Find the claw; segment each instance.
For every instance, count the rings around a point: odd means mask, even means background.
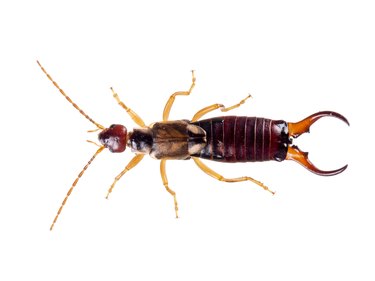
[[[330,111],[323,111],[314,114],[296,123],[288,123],[288,127],[289,135],[293,137],[294,138],[296,138],[302,134],[308,132],[311,125],[321,118],[324,117],[334,117],[339,119],[346,123],[349,127],[349,123],[348,121],[345,117],[338,113]]]
[[[302,134],[308,132],[311,125],[321,118],[324,117],[329,116],[337,118],[343,121],[349,126],[348,120],[343,116],[335,112],[329,111],[324,111],[315,113],[299,122],[295,123],[288,123],[289,137],[296,138]],[[329,176],[336,175],[342,172],[346,169],[348,165],[346,165],[338,169],[329,171],[324,171],[319,169],[309,161],[308,157],[308,153],[300,150],[297,146],[293,145],[288,147],[286,159],[296,161],[310,171],[316,174],[324,176]]]
[[[331,176],[336,175],[342,172],[346,169],[348,165],[346,165],[338,169],[329,171],[324,171],[319,169],[311,163],[309,159],[308,158],[308,153],[306,152],[301,151],[297,146],[293,145],[293,146],[288,147],[288,150],[286,159],[289,160],[293,160],[297,162],[303,166],[310,171],[318,175],[325,176]]]

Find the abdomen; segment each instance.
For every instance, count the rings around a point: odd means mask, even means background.
[[[288,127],[286,122],[281,120],[276,120],[254,117],[228,116],[224,116],[197,121],[192,123],[202,128],[206,132],[207,144],[200,152],[192,156],[198,157],[210,160],[225,162],[234,162],[265,161],[272,160],[281,161],[285,159],[289,142],[288,135]]]

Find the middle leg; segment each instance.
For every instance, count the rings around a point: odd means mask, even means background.
[[[163,113],[163,121],[167,121],[169,118],[170,111],[174,102],[176,96],[181,95],[190,95],[195,85],[195,83],[196,79],[194,74],[194,70],[192,70],[192,83],[189,90],[188,91],[184,91],[176,92],[170,96],[165,106]]]
[[[176,193],[171,189],[169,188],[168,184],[168,180],[166,174],[166,170],[165,166],[166,160],[164,159],[162,159],[160,163],[160,171],[163,183],[163,184],[168,192],[172,195],[174,199],[175,211],[176,218],[178,218],[178,205],[176,197]]]

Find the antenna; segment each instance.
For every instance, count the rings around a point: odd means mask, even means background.
[[[37,62],[41,69],[45,74],[48,78],[53,84],[68,101],[68,102],[72,104],[74,108],[78,110],[83,116],[91,122],[99,129],[105,129],[105,127],[96,122],[85,113],[77,104],[73,102],[69,96],[65,93],[47,72],[37,59]]]

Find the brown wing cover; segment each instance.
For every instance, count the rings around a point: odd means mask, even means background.
[[[206,145],[206,134],[202,129],[187,122],[182,120],[176,121],[167,121],[154,123],[151,127],[152,139],[153,141],[150,155],[157,159],[189,159],[192,154],[201,150]]]

